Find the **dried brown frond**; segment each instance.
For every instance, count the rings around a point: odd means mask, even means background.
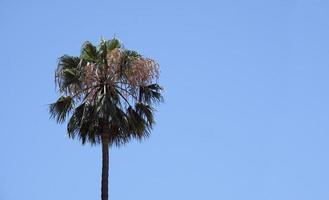
[[[140,57],[141,58],[134,59],[131,64],[131,67],[127,69],[126,75],[129,82],[132,86],[133,87],[144,86],[152,82],[154,79],[158,79],[159,75],[159,66],[154,60]]]
[[[105,74],[106,72],[107,79],[109,79],[113,82],[117,81],[119,78],[121,74],[121,66],[123,59],[123,53],[121,49],[117,48],[114,48],[107,56],[107,64],[108,64]]]
[[[88,62],[85,66],[83,70],[84,70],[84,81],[87,87],[91,87],[96,85],[99,80],[99,70],[96,65],[96,64]]]

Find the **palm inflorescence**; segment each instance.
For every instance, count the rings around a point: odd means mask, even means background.
[[[50,105],[50,115],[60,123],[64,122],[68,116],[67,133],[70,138],[79,138],[83,144],[87,142],[94,144],[100,143],[105,134],[109,139],[109,145],[121,145],[126,143],[133,139],[142,139],[148,136],[154,122],[153,114],[154,112],[154,105],[162,101],[162,90],[161,86],[157,84],[159,73],[159,66],[153,59],[146,58],[134,51],[125,49],[118,39],[114,39],[108,40],[102,40],[97,47],[90,42],[85,42],[78,57],[65,55],[59,58],[59,62],[55,74],[55,79],[60,95],[59,99],[54,103]]]

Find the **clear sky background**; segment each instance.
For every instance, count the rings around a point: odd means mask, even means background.
[[[162,75],[160,81],[165,88],[165,103],[160,106],[156,115],[157,123],[150,139],[142,143],[134,142],[123,148],[110,150],[110,200],[117,200],[221,200],[329,200],[329,11],[329,2],[325,0],[283,0],[263,1],[249,0],[217,1],[213,0],[191,1],[153,1],[149,0],[129,1],[26,1],[0,0],[0,67],[1,71],[0,86],[1,91],[0,106],[0,200],[46,200],[71,199],[88,200],[100,199],[101,147],[82,146],[78,141],[69,140],[66,136],[66,127],[49,120],[47,105],[55,100],[57,95],[54,85],[54,73],[57,63],[57,58],[64,54],[78,55],[83,41],[98,42],[101,36],[108,38],[116,36],[124,42],[125,46],[157,60],[161,64]]]

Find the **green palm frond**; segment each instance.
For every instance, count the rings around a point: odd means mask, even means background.
[[[148,126],[152,127],[152,126],[154,123],[153,112],[153,108],[149,105],[148,105],[141,103],[136,103],[135,107],[138,114],[141,116],[148,122]]]
[[[115,38],[112,39],[107,41],[106,40],[106,45],[109,52],[117,48],[121,48],[122,45],[121,44],[119,40]]]
[[[100,66],[98,66],[103,68],[105,64],[106,66],[107,64],[107,58],[106,60],[108,53],[107,45],[106,41],[104,41],[102,40],[99,45],[98,48],[98,61],[100,64]]]
[[[96,62],[97,60],[97,47],[92,44],[92,43],[88,41],[83,44],[80,56],[80,58],[88,62]]]
[[[74,105],[73,99],[69,96],[62,96],[54,103],[49,105],[49,110],[51,117],[57,119],[55,120],[59,123],[65,122],[64,121],[66,117],[72,109]]]
[[[141,56],[138,52],[131,50],[124,50],[124,55],[128,58],[132,59],[141,57]]]
[[[148,104],[163,102],[163,97],[161,93],[161,92],[163,89],[162,87],[157,84],[152,84],[145,86],[141,86],[139,90],[139,100]]]
[[[67,130],[69,137],[74,139],[79,133],[80,128],[82,119],[84,112],[85,103],[82,103],[82,104],[75,108],[75,109],[67,125]]]
[[[79,68],[80,64],[81,66],[81,61],[79,57],[76,57],[64,55],[65,56],[60,57],[57,69],[55,73],[55,80],[60,91],[63,92],[69,93],[70,91],[80,87],[81,86],[80,75],[81,77],[81,72]]]
[[[85,144],[87,141],[92,144],[98,144],[100,141],[100,137],[98,127],[99,122],[97,117],[93,106],[85,103],[82,104],[76,108],[69,121],[67,127],[67,129],[69,137],[74,139],[76,137],[82,141],[82,144]]]
[[[82,144],[85,144],[86,142],[87,141],[92,144],[99,143],[100,141],[100,136],[98,128],[99,128],[99,123],[98,118],[93,105],[87,104],[84,106],[84,110],[82,118],[80,122],[79,137],[80,140],[81,138]]]
[[[124,72],[130,68],[133,60],[139,58],[141,56],[138,52],[130,50],[124,50],[123,53],[122,61],[121,66],[121,72],[125,79],[126,77],[124,76],[125,74]]]
[[[136,110],[131,107],[130,106],[127,110],[128,118],[130,126],[131,135],[132,137],[140,140],[149,136],[150,126],[149,127],[146,121]]]
[[[69,69],[78,68],[79,62],[80,64],[80,58],[78,57],[65,55],[61,57],[60,57],[59,61],[58,68],[63,69]]]

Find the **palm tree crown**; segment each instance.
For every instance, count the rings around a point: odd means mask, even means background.
[[[67,133],[70,138],[77,138],[81,140],[84,145],[87,142],[94,144],[100,143],[105,134],[109,139],[109,145],[122,145],[134,138],[139,140],[148,136],[154,122],[153,114],[154,112],[154,105],[162,101],[161,88],[157,83],[159,72],[159,65],[153,60],[145,57],[134,51],[125,49],[118,39],[114,39],[108,40],[102,40],[98,46],[94,46],[91,42],[85,42],[81,49],[81,53],[79,57],[65,55],[59,58],[59,62],[55,74],[55,81],[61,95],[57,101],[50,105],[50,115],[62,124],[68,116]]]

